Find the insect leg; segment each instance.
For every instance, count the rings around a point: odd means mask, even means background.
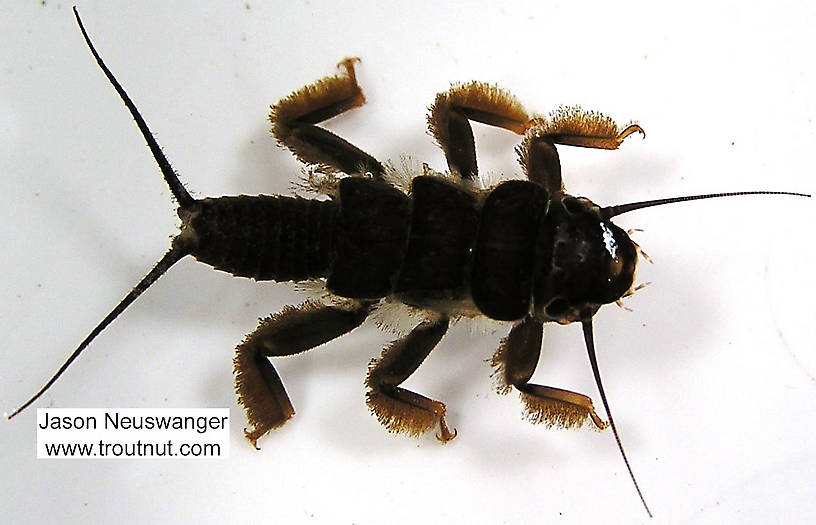
[[[253,332],[237,347],[234,365],[236,388],[239,404],[243,406],[252,431],[245,431],[246,438],[257,448],[257,440],[271,430],[282,426],[295,412],[277,371],[267,358],[292,355],[311,349],[342,335],[362,324],[369,312],[370,303],[354,301],[346,307],[328,306],[310,301],[296,307],[286,307],[280,312],[261,321],[257,329]]]
[[[551,137],[544,135],[532,135],[528,134],[522,143],[517,149],[520,163],[530,181],[534,182],[547,189],[551,198],[561,195],[564,189],[563,185],[559,155]]]
[[[567,390],[529,383],[539,359],[543,333],[543,324],[533,318],[528,317],[513,327],[507,337],[503,339],[491,362],[496,371],[499,393],[507,394],[513,386],[520,391],[526,410],[526,415],[532,422],[567,428],[581,425],[590,418],[599,429],[604,429],[608,424],[601,419],[594,410],[591,399],[585,395]]]
[[[428,116],[428,128],[445,154],[450,170],[465,179],[472,180],[478,175],[475,147],[470,121],[471,120],[506,129],[522,135],[528,127],[529,117],[519,101],[510,93],[490,84],[479,82],[471,82],[467,84],[452,86],[450,90],[438,94]]]
[[[562,107],[552,113],[546,118],[538,117],[531,120],[525,143],[538,137],[549,137],[553,143],[599,149],[606,149],[613,150],[618,148],[625,138],[632,134],[637,132],[645,136],[644,130],[637,123],[631,123],[623,129],[609,117],[594,111],[587,111],[573,105],[573,107]]]
[[[446,423],[445,416],[446,408],[444,404],[403,388],[399,386],[417,369],[446,332],[450,321],[445,317],[424,321],[407,335],[386,347],[379,359],[372,360],[366,381],[367,390],[366,403],[380,422],[391,432],[403,432],[412,435],[418,435],[428,430],[438,423],[440,428],[437,438],[444,443],[453,439],[456,435],[456,431],[451,432]]]
[[[381,177],[384,173],[383,167],[376,159],[345,140],[316,125],[322,122],[356,107],[363,106],[365,98],[357,82],[354,65],[358,58],[346,58],[337,65],[347,74],[323,78],[294,92],[271,107],[269,118],[272,123],[272,133],[280,144],[288,148],[298,159],[307,164],[318,165],[327,169],[348,174],[370,172],[376,177]]]

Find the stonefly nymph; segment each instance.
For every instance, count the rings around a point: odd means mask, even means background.
[[[46,392],[95,337],[175,263],[188,255],[227,273],[256,280],[312,282],[316,297],[266,318],[238,345],[234,361],[236,392],[251,425],[245,436],[253,443],[294,416],[294,407],[269,357],[288,356],[312,349],[351,331],[369,317],[382,319],[396,308],[414,324],[370,363],[366,381],[368,408],[389,431],[417,435],[435,428],[439,441],[448,442],[457,435],[446,420],[446,404],[401,387],[440,341],[452,323],[463,319],[486,318],[512,327],[491,359],[500,393],[518,390],[529,419],[552,426],[573,427],[589,422],[599,429],[611,428],[639,498],[651,516],[626,456],[605,395],[595,355],[592,319],[602,305],[615,303],[639,289],[634,283],[640,248],[611,218],[641,208],[685,201],[742,195],[810,195],[778,191],[746,191],[697,195],[606,206],[565,193],[557,145],[615,150],[631,134],[644,132],[638,124],[620,126],[602,114],[573,107],[561,108],[547,117],[531,116],[513,95],[493,85],[479,82],[460,83],[437,95],[428,115],[428,128],[446,156],[448,171],[436,171],[426,165],[407,175],[382,162],[320,126],[326,120],[364,104],[365,99],[355,76],[356,57],[340,61],[340,75],[322,78],[280,100],[271,108],[272,135],[308,167],[299,186],[315,198],[272,195],[193,198],[182,185],[138,110],[99,56],[74,9],[82,33],[95,59],[137,123],[177,203],[181,226],[167,253],[82,342],[41,389],[8,417],[14,417]],[[589,396],[530,382],[540,355],[544,323],[581,323],[587,351],[606,417],[599,416]],[[471,120],[502,128],[523,137],[516,150],[526,180],[509,180],[491,186],[480,183]]]

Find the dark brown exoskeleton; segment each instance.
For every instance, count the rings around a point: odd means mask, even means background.
[[[531,117],[511,94],[479,81],[455,86],[437,96],[428,118],[429,128],[447,158],[449,172],[443,175],[427,167],[404,176],[317,124],[365,103],[355,76],[354,58],[341,61],[342,75],[324,78],[289,95],[271,108],[272,134],[311,169],[301,186],[325,197],[312,199],[282,196],[246,196],[194,199],[183,187],[136,108],[96,52],[77,14],[77,20],[91,52],[135,119],[177,201],[181,227],[168,252],[139,284],[100,322],[42,389],[8,417],[13,417],[41,396],[95,337],[177,261],[188,255],[232,275],[260,280],[317,282],[321,291],[317,298],[268,317],[238,346],[234,364],[238,398],[253,429],[245,433],[254,446],[261,436],[285,423],[295,411],[270,358],[291,355],[317,347],[359,326],[368,317],[401,306],[417,324],[371,362],[366,381],[368,407],[388,430],[416,435],[438,427],[438,439],[446,443],[456,436],[445,420],[445,404],[399,386],[415,371],[456,320],[483,317],[513,325],[492,359],[501,392],[518,389],[531,421],[572,428],[591,420],[599,430],[610,425],[639,497],[646,504],[624,453],[605,395],[596,363],[591,319],[600,307],[632,294],[639,247],[609,219],[626,211],[680,201],[749,194],[803,194],[761,191],[698,195],[605,207],[565,194],[556,144],[615,150],[629,134],[643,131],[636,123],[622,128],[603,115],[565,107],[547,118]],[[601,419],[587,395],[529,382],[539,359],[544,323],[581,322],[591,365],[608,420]],[[517,150],[527,180],[510,180],[491,187],[480,186],[470,120],[500,127],[525,137]]]

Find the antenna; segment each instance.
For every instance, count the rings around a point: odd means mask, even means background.
[[[601,379],[595,352],[591,313],[587,318],[582,321],[583,332],[586,345],[591,366],[599,393],[617,444],[636,491],[649,517],[653,517],[635,477],[625,452],[610,410]]]
[[[773,191],[741,191],[739,192],[731,192],[707,194],[660,199],[630,203],[602,208],[600,211],[602,219],[608,219],[627,212],[648,207],[687,201],[726,197],[750,195],[787,195],[811,198],[811,194],[806,194],[793,192]]]

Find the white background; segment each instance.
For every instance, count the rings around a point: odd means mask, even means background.
[[[730,190],[770,189],[814,192],[815,9],[810,2],[775,2],[773,6],[687,1],[670,10],[652,2],[630,4],[537,1],[502,7],[493,2],[431,3],[392,8],[382,2],[251,2],[80,2],[81,14],[100,52],[136,102],[174,166],[195,195],[285,193],[301,167],[267,135],[267,105],[333,70],[335,62],[350,54],[364,59],[357,72],[369,103],[331,122],[328,127],[382,160],[407,155],[443,170],[445,161],[425,131],[426,106],[451,82],[475,79],[498,83],[517,95],[530,111],[546,113],[560,104],[576,104],[643,125],[648,139],[632,137],[616,152],[560,148],[567,189],[604,205],[668,196]],[[227,461],[38,461],[35,457],[35,409],[0,425],[0,506],[11,521],[119,522],[428,523],[634,523],[647,521],[609,432],[549,430],[523,421],[517,396],[494,396],[486,362],[504,333],[472,336],[464,325],[455,327],[407,386],[449,403],[449,419],[460,435],[450,445],[386,434],[363,404],[366,364],[391,337],[370,324],[319,351],[277,362],[298,414],[254,451],[240,435],[245,422],[232,393],[231,350],[261,317],[301,298],[289,286],[235,279],[187,259],[176,266],[102,335],[37,405],[61,407],[232,407],[232,451]],[[749,197],[655,208],[622,216],[619,225],[646,229],[634,237],[656,262],[642,267],[638,279],[654,283],[626,302],[633,312],[606,306],[594,321],[599,359],[607,390],[629,456],[658,523],[808,523],[816,520],[816,351],[813,309],[814,205],[811,199]],[[136,127],[86,49],[67,3],[5,2],[0,6],[0,204],[2,240],[2,408],[10,411],[40,386],[91,328],[163,254],[177,222],[167,189]],[[596,395],[578,325],[549,327],[536,381]],[[475,126],[481,168],[497,174],[517,173],[512,134]]]

